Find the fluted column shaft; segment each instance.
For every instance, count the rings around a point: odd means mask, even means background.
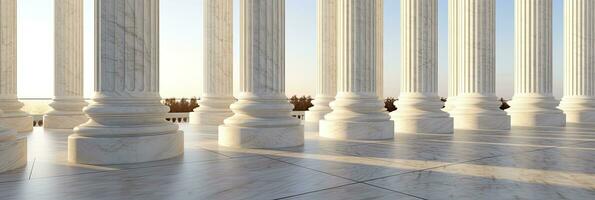
[[[376,54],[376,95],[384,102],[384,81],[383,77],[384,61],[383,53],[384,47],[383,43],[384,25],[384,0],[376,0],[376,13],[377,11],[376,18],[376,49],[377,47]]]
[[[234,102],[233,93],[233,0],[204,0],[204,54],[203,77],[203,95],[199,103],[199,107],[195,109],[195,112],[190,114],[190,123],[211,126],[217,126],[222,124],[224,119],[232,115],[229,105]]]
[[[499,103],[495,94],[495,0],[458,0],[459,16],[459,34],[458,43],[460,48],[458,76],[459,76],[457,102],[454,109],[451,113],[455,121],[455,128],[464,129],[510,129],[510,118],[505,112],[499,109]]]
[[[335,101],[331,103],[333,111],[325,116],[325,120],[320,121],[320,136],[344,139],[385,139],[393,137],[393,123],[387,113],[384,112],[384,105],[377,96],[377,53],[377,30],[378,0],[363,1],[355,0],[337,0],[337,37],[338,91]]]
[[[395,104],[399,109],[391,114],[395,123],[395,130],[398,134],[400,132],[417,133],[421,132],[430,133],[449,133],[453,131],[453,121],[446,112],[441,111],[443,104],[437,94],[438,80],[437,55],[437,0],[401,0],[401,44],[402,54],[401,64],[402,68],[401,73],[401,91],[399,99]]]
[[[553,98],[552,91],[552,0],[526,0],[524,1],[515,1],[515,69],[515,94],[512,101],[510,102],[511,108],[507,110],[511,117],[511,123],[515,126],[560,126],[564,125],[565,118],[562,112],[556,108],[559,102]]]
[[[96,47],[95,80],[95,94],[92,104],[83,111],[92,119],[88,122],[75,128],[75,133],[69,137],[69,160],[73,162],[92,164],[109,164],[143,162],[168,158],[181,154],[183,149],[183,134],[178,131],[178,126],[165,121],[165,115],[170,109],[161,103],[161,98],[159,94],[159,0],[96,0],[95,5],[96,18],[95,31]]]
[[[20,110],[23,104],[17,100],[17,95],[16,52],[17,34],[16,20],[17,4],[16,0],[1,0],[0,3],[0,147],[0,173],[21,167],[27,164],[27,136],[18,136],[17,131],[30,131],[32,128],[32,119],[25,113]]]
[[[312,102],[313,106],[305,113],[306,127],[307,130],[318,130],[319,120],[324,118],[324,116],[332,111],[329,104],[333,101],[337,90],[337,68],[336,27],[337,29],[336,17],[337,7],[336,0],[326,0],[324,1],[317,1],[317,85],[316,96]]]
[[[18,101],[17,92],[17,0],[2,0],[0,3],[0,108],[4,113],[0,118],[0,122],[10,128],[15,129],[20,132],[32,131],[32,118],[25,112],[21,110],[24,104]]]
[[[83,98],[83,1],[77,0],[55,0],[55,46],[54,93],[55,97],[50,105],[53,109],[44,116],[44,127],[48,128],[63,129],[71,129],[89,120],[82,111],[83,107],[87,105]]]
[[[456,97],[458,94],[458,85],[459,79],[458,74],[459,62],[459,44],[458,40],[459,36],[459,6],[458,0],[449,0],[448,3],[448,96],[447,101],[445,104],[444,111],[451,112],[454,108],[456,104]]]
[[[564,96],[560,104],[560,108],[564,111],[567,116],[567,122],[575,123],[588,122],[595,122],[595,26],[593,23],[595,20],[595,2],[588,0],[564,0],[564,67],[565,71],[564,76]]]
[[[224,125],[219,127],[219,145],[252,148],[276,148],[302,145],[304,140],[303,135],[303,127],[298,119],[291,117],[290,113],[293,107],[288,101],[285,92],[285,0],[272,1],[268,0],[242,0],[240,7],[240,92],[237,102],[231,105],[234,115],[224,121]]]

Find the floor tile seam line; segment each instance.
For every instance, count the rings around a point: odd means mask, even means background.
[[[235,158],[226,158],[224,159],[216,159],[197,161],[183,162],[168,164],[151,166],[130,168],[118,169],[102,171],[96,171],[86,172],[74,174],[61,175],[53,176],[49,176],[34,178],[31,179],[34,180],[47,179],[56,178],[84,175],[93,174],[107,173],[111,172],[126,171],[133,170],[150,168],[159,167],[164,167],[177,165],[190,164],[195,164],[203,162],[223,161],[226,160],[237,159]],[[23,180],[18,180],[14,182],[22,181]]]
[[[272,158],[267,156],[263,156],[265,157],[276,161],[281,162],[294,166],[306,169],[317,172],[343,179],[356,183],[360,183],[361,181],[356,180],[341,176],[337,175],[322,171],[311,168],[304,166],[288,162],[278,159]]]
[[[343,187],[353,185],[358,184],[360,183],[354,182],[353,183],[349,183],[336,186],[330,187],[327,188],[310,191],[298,194],[286,196],[284,197],[275,198],[274,200],[279,200],[286,199],[299,196],[305,195],[313,193],[320,192],[322,191],[335,189]]]
[[[424,200],[429,200],[426,198],[420,197],[418,196],[403,192],[380,186],[369,183],[361,183],[372,187],[374,187],[386,190],[397,193],[405,195],[416,198]]]
[[[27,180],[31,180],[32,175],[34,170],[37,158],[34,158],[33,161],[31,168],[29,172],[29,174]]]
[[[362,182],[362,183],[366,183],[377,180],[386,178],[408,174],[425,171],[431,170],[439,168],[452,166],[455,165],[463,164],[468,162],[472,162],[480,160],[493,158],[503,156],[507,156],[505,155],[495,155],[491,156],[483,157],[479,158],[470,160],[455,162],[441,165],[437,165],[437,166],[420,169],[409,171],[401,173],[394,174],[376,178],[370,179],[363,181]],[[513,155],[511,154],[506,154],[509,155]]]
[[[549,149],[558,148],[556,147],[547,147],[549,148],[544,148],[536,149],[528,151],[521,151],[514,154],[505,154],[489,156],[475,159],[451,163],[422,169],[409,171],[401,173],[385,176],[362,181],[362,183],[366,183],[377,180],[386,178],[408,174],[425,171],[431,170],[439,168],[446,167],[463,164],[466,163],[473,162],[481,160],[508,156],[518,154],[530,153],[532,152],[541,151]]]
[[[211,150],[201,147],[199,147],[200,149],[213,153],[224,156],[229,158],[233,158],[232,157],[218,152],[216,151]]]

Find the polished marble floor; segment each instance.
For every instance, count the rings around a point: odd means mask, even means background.
[[[67,132],[49,131],[37,128],[29,135],[29,162],[25,168],[0,174],[0,199],[61,199],[256,199],[260,200],[275,199],[457,199],[595,199],[595,125],[574,125],[567,127],[516,128],[511,131],[456,131],[455,135],[433,134],[400,134],[394,140],[372,141],[340,141],[316,137],[318,133],[306,133],[306,146],[274,150],[246,150],[227,148],[217,146],[217,135],[183,123],[182,128],[185,132],[185,155],[173,159],[139,164],[104,166],[95,166],[71,164],[66,162]]]

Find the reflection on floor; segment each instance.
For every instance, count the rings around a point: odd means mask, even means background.
[[[374,141],[341,141],[319,138],[316,133],[307,133],[306,145],[302,147],[273,150],[245,150],[217,147],[217,135],[190,125],[182,125],[186,141],[185,154],[178,158],[148,163],[106,166],[94,166],[70,164],[66,162],[67,132],[48,131],[36,128],[29,136],[29,162],[25,168],[0,174],[0,199],[246,199],[460,199],[595,199],[595,125],[576,125],[563,128],[548,127],[534,128],[515,128],[511,131],[458,131],[453,135],[425,134],[400,134],[394,140]]]

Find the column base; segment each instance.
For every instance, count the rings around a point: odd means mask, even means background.
[[[485,130],[509,130],[511,127],[511,123],[510,116],[506,115],[462,115],[456,116],[455,114],[454,119],[454,128],[457,129],[480,130],[484,129]]]
[[[449,117],[431,118],[411,118],[400,117],[394,118],[395,124],[395,132],[398,133],[439,133],[437,134],[444,133],[453,133],[453,118]]]
[[[189,123],[204,126],[209,126],[215,128],[216,130],[218,126],[223,124],[224,120],[229,117],[233,116],[234,113],[230,111],[228,112],[209,112],[199,111],[195,111],[191,113],[189,113]]]
[[[225,125],[219,126],[218,144],[223,146],[239,148],[248,148],[267,149],[300,146],[304,145],[304,128],[302,125],[283,127],[241,127]]]
[[[27,163],[27,137],[21,137],[14,140],[0,141],[0,159],[0,173],[3,172],[19,168],[25,166]]]
[[[18,132],[29,132],[33,130],[33,120],[32,116],[6,116],[0,117],[0,124],[3,124],[5,127],[16,130]]]
[[[147,135],[119,137],[86,137],[75,134],[68,136],[68,158],[69,162],[85,164],[105,165],[112,164],[120,164],[135,163],[162,160],[178,156],[182,154],[184,149],[184,136],[182,131],[178,131],[170,134],[152,135]]]
[[[591,110],[586,110],[584,111],[564,111],[564,112],[566,116],[566,122],[569,123],[595,123],[595,111]]]
[[[43,119],[43,124],[44,128],[51,129],[73,129],[73,128],[82,124],[88,121],[90,119],[85,115],[45,115]]]
[[[513,112],[515,113],[510,113],[511,123],[512,126],[528,127],[545,126],[553,126],[560,127],[566,125],[566,118],[565,114],[561,113],[543,113],[521,112]]]
[[[394,122],[391,120],[375,122],[354,122],[346,121],[324,120],[320,120],[320,128],[319,135],[322,137],[339,139],[356,140],[377,140],[390,139],[394,138]]]
[[[310,131],[315,132],[319,130],[319,121],[324,119],[324,116],[332,111],[330,110],[326,111],[307,111],[305,112],[305,116],[304,127],[306,131]]]

